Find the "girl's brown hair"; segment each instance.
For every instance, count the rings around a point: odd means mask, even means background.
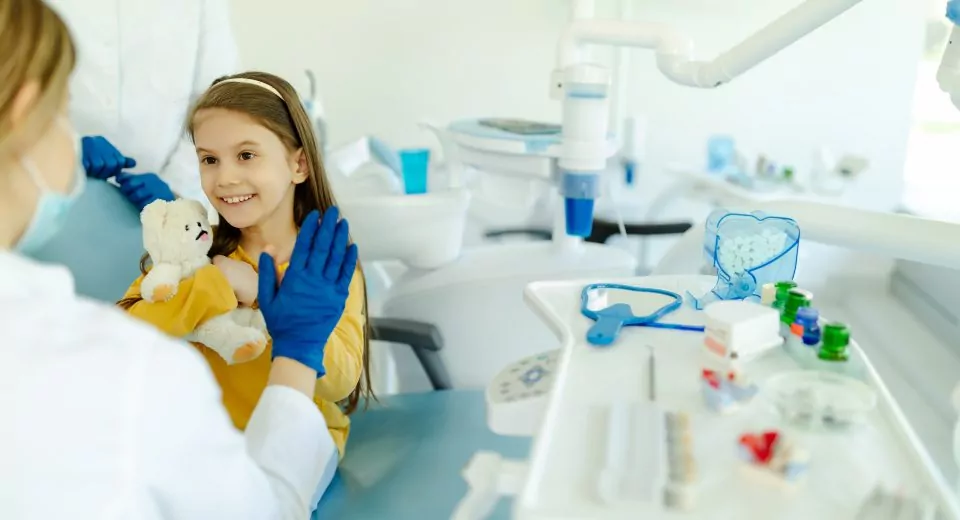
[[[66,26],[53,10],[42,0],[2,0],[0,4],[0,50],[0,108],[0,157],[5,156],[11,143],[21,140],[28,142],[38,137],[53,121],[60,110],[68,89],[68,81],[76,60],[75,48]],[[14,132],[12,127],[11,112],[15,100],[21,88],[32,80],[38,82],[40,94],[21,128]]]
[[[290,151],[302,149],[309,167],[308,181],[296,185],[294,193],[294,219],[299,225],[311,211],[318,210],[321,214],[336,202],[327,180],[318,142],[312,124],[298,95],[290,84],[277,76],[261,72],[248,72],[217,79],[198,100],[190,112],[187,122],[187,131],[193,137],[193,121],[198,111],[215,108],[230,110],[248,115],[275,134]],[[364,321],[363,373],[355,388],[342,404],[347,415],[357,409],[360,399],[374,397],[371,386],[369,364],[369,346],[370,330],[367,315],[367,295],[364,283],[363,307]],[[221,216],[209,254],[211,258],[218,255],[228,256],[237,250],[241,237],[241,231],[231,225]],[[281,97],[262,86],[240,82],[224,82],[235,78],[244,78],[258,81],[273,87]],[[139,299],[124,299],[118,303],[121,307],[128,308]],[[141,271],[146,271],[146,256],[141,261]],[[362,277],[362,268],[357,271]]]

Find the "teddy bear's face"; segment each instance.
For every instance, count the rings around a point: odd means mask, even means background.
[[[199,202],[188,200],[178,200],[171,202],[158,201],[147,206],[140,217],[144,228],[144,244],[154,263],[161,262],[190,262],[197,259],[205,258],[212,244],[212,229],[206,216],[206,210]]]

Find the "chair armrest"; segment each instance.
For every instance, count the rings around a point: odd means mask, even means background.
[[[656,223],[625,223],[625,232],[631,236],[648,236],[681,235],[693,226],[691,222],[658,222]],[[612,236],[620,234],[619,225],[615,222],[596,218],[593,223],[592,234],[584,241],[603,244]],[[514,235],[527,235],[535,239],[552,240],[552,230],[532,228],[517,228],[515,229],[504,229],[492,230],[485,233],[485,238],[497,238]]]
[[[447,390],[452,388],[449,374],[439,352],[443,346],[443,340],[439,330],[435,325],[411,320],[392,318],[370,318],[371,339],[376,340],[409,345],[421,364],[434,390]]]
[[[658,222],[656,223],[625,223],[624,225],[627,235],[634,236],[651,236],[674,235],[681,235],[692,227],[692,223],[688,222]],[[599,219],[595,219],[593,223],[593,227],[591,235],[586,240],[587,242],[600,243],[604,243],[612,236],[620,234],[619,224],[616,222]]]
[[[528,228],[516,228],[514,229],[499,229],[487,231],[485,234],[485,238],[498,238],[515,235],[527,235],[535,239],[550,241],[552,237],[552,233],[550,229]]]

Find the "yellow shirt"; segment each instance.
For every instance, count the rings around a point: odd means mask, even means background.
[[[324,417],[342,459],[351,422],[336,403],[348,397],[360,380],[363,366],[364,332],[366,318],[363,313],[363,279],[358,270],[352,279],[343,315],[328,340],[324,354],[325,375],[317,380],[314,401]],[[201,268],[193,277],[181,281],[176,296],[165,302],[138,301],[127,312],[148,322],[170,335],[181,339],[206,320],[234,309],[238,304],[233,290],[219,269],[212,265]],[[244,429],[267,383],[271,362],[272,343],[268,342],[266,349],[258,358],[242,364],[228,365],[218,354],[200,344],[194,344],[207,360],[223,392],[223,402],[233,422],[238,429]],[[142,275],[129,288],[124,298],[139,298]],[[239,248],[230,258],[248,263],[256,269],[257,265]],[[285,271],[288,264],[282,264],[280,270]]]

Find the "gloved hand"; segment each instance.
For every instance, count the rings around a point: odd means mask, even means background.
[[[101,136],[86,136],[81,139],[82,161],[83,166],[88,176],[98,179],[107,179],[120,173],[122,169],[135,167],[136,163],[134,159],[126,157],[111,143],[105,138]]]
[[[952,22],[956,24],[960,25],[960,0],[950,0],[947,5],[946,17]]]
[[[279,283],[274,259],[267,253],[262,253],[259,260],[259,274],[258,303],[273,342],[272,356],[293,359],[317,371],[318,377],[325,375],[323,360],[326,343],[342,315],[349,292],[349,286],[357,264],[357,245],[348,245],[349,228],[346,220],[338,220],[339,214],[337,208],[329,208],[318,223],[318,211],[313,211],[307,216],[299,232],[287,271]]]
[[[154,173],[148,173],[136,174],[123,172],[116,175],[120,190],[133,205],[141,212],[146,205],[157,200],[172,201],[177,198],[168,185]]]

